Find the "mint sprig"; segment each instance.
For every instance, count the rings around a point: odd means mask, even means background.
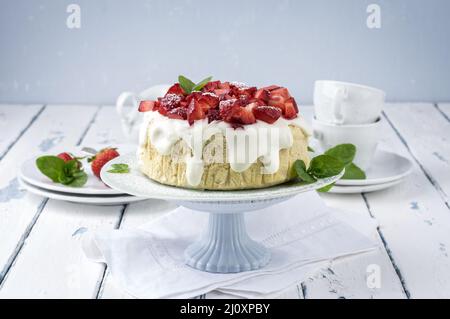
[[[308,184],[316,182],[317,179],[330,177],[338,175],[345,167],[345,172],[342,179],[365,179],[366,176],[363,170],[353,163],[356,152],[356,147],[352,144],[340,144],[328,150],[324,154],[316,156],[312,159],[308,168],[307,169],[304,161],[300,160],[295,161],[293,168],[298,178],[304,183]],[[320,192],[327,192],[335,185],[333,183],[317,190]]]
[[[117,173],[121,174],[125,173],[129,173],[130,170],[128,165],[126,164],[119,163],[117,164],[113,164],[111,165],[111,169],[106,172],[113,173]]]
[[[84,171],[79,161],[75,159],[66,162],[62,159],[56,156],[42,156],[36,159],[36,164],[41,173],[50,178],[53,182],[62,184],[67,186],[74,187],[80,187],[84,186],[87,181],[88,177]]]
[[[194,91],[200,91],[207,83],[211,81],[212,77],[213,76],[208,77],[197,83],[194,83],[193,81],[182,75],[179,75],[178,80],[181,87],[186,94],[190,94]]]

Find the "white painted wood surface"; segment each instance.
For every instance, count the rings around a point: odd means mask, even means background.
[[[87,229],[136,227],[162,215],[174,207],[165,202],[151,200],[124,206],[106,207],[73,204],[43,199],[20,190],[15,179],[18,165],[27,158],[41,152],[49,152],[62,145],[102,143],[108,145],[124,142],[119,121],[112,107],[78,106],[0,105],[0,125],[5,133],[0,139],[0,298],[19,297],[131,298],[116,285],[103,265],[87,262],[79,247],[80,234]],[[381,249],[370,254],[336,261],[320,270],[302,283],[283,292],[279,298],[393,298],[450,297],[450,277],[447,273],[450,268],[450,211],[448,205],[450,182],[450,149],[448,141],[450,134],[450,104],[397,104],[386,106],[385,115],[388,120],[383,128],[383,147],[400,153],[414,160],[414,172],[405,182],[389,190],[362,195],[345,195],[327,194],[321,195],[329,206],[374,218],[380,225],[378,233],[373,233],[373,238],[379,242]],[[381,287],[369,289],[366,283],[369,265],[378,265],[381,270]],[[311,107],[303,107],[302,112],[309,118],[312,114]],[[221,294],[211,293],[205,298],[220,298]]]

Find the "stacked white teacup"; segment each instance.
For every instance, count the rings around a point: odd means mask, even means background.
[[[350,143],[355,145],[357,150],[354,163],[364,170],[369,168],[381,136],[382,112],[384,105],[386,94],[382,90],[362,85],[350,83],[334,81],[321,81],[315,81],[314,98],[314,104],[315,116],[313,120],[313,124],[314,136],[323,150],[326,150],[338,144]]]

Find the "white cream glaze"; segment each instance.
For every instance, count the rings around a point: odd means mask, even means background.
[[[221,121],[215,121],[209,124],[207,119],[196,121],[191,127],[186,120],[171,119],[156,112],[151,111],[144,114],[144,120],[141,125],[139,137],[139,146],[137,154],[139,164],[142,165],[142,156],[148,137],[153,146],[161,155],[169,155],[175,143],[182,139],[191,150],[191,155],[185,159],[186,167],[186,179],[189,185],[194,186],[200,184],[204,169],[203,156],[203,145],[214,135],[220,133],[225,137],[227,148],[227,158],[231,168],[237,172],[243,172],[259,159],[263,166],[262,174],[273,174],[279,170],[279,150],[292,147],[294,141],[289,125],[300,127],[305,135],[310,136],[311,130],[301,115],[291,121],[281,118],[271,125],[260,120],[251,125],[246,125],[241,129],[232,129],[228,123]],[[251,142],[242,143],[246,137]],[[245,158],[241,157],[246,154]]]

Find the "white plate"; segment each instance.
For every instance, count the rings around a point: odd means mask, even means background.
[[[363,186],[381,184],[399,180],[411,173],[414,164],[408,159],[400,155],[382,150],[377,150],[374,157],[370,168],[366,170],[366,179],[362,180],[346,180],[342,179],[337,181],[335,185],[344,186]]]
[[[22,164],[19,173],[19,177],[21,178],[29,184],[43,189],[71,194],[102,195],[115,195],[124,194],[124,193],[111,188],[106,185],[93,174],[89,164],[86,159],[82,161],[86,172],[88,176],[88,181],[84,186],[79,188],[71,187],[56,183],[53,182],[39,171],[35,163],[37,156],[28,160]],[[56,155],[64,151],[80,156],[88,155],[81,151],[82,146],[77,146],[75,147],[69,147],[62,150],[54,150],[45,155]],[[119,153],[131,153],[137,146],[126,145],[110,145],[117,148]],[[105,147],[105,145],[84,145],[99,150]]]
[[[106,206],[120,205],[146,200],[146,198],[141,198],[129,195],[121,194],[123,195],[99,195],[101,196],[78,194],[70,194],[61,192],[51,191],[34,186],[26,182],[19,178],[19,182],[22,187],[31,193],[52,199],[65,201],[77,203]]]
[[[360,193],[364,193],[373,192],[385,189],[396,185],[402,182],[403,180],[404,179],[399,179],[397,180],[380,184],[369,185],[351,186],[333,186],[329,192],[330,193],[349,194]]]
[[[115,158],[109,162],[102,168],[101,175],[103,181],[110,186],[119,190],[136,196],[169,200],[174,201],[205,202],[225,202],[229,203],[244,202],[261,202],[285,198],[296,195],[299,193],[314,190],[323,187],[332,183],[341,177],[344,171],[340,174],[329,178],[320,179],[316,182],[311,184],[287,183],[271,187],[259,189],[228,191],[219,191],[197,190],[169,186],[161,184],[152,180],[141,173],[138,167],[136,157],[133,153]],[[130,173],[126,174],[115,174],[107,172],[112,164],[116,163],[126,163],[130,168]]]

